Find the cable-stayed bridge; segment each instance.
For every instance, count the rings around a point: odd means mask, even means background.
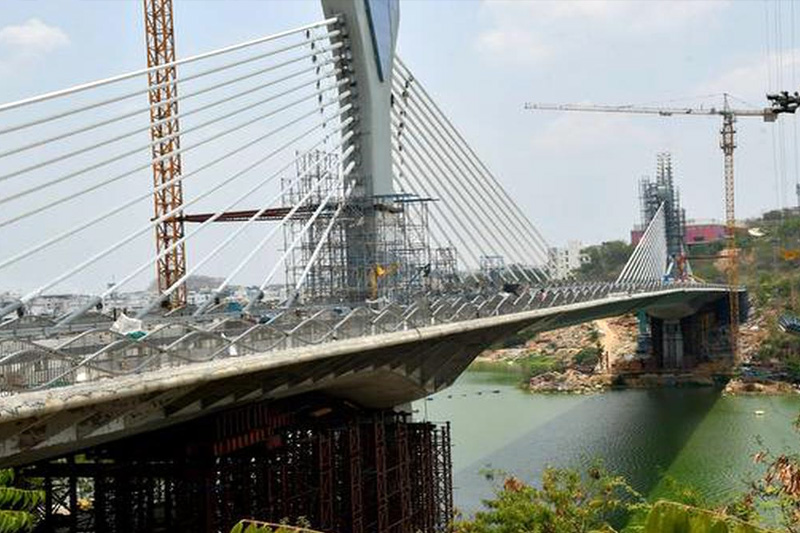
[[[25,465],[131,439],[216,414],[313,393],[339,398],[366,410],[399,407],[448,386],[487,346],[524,327],[542,331],[603,317],[645,310],[654,320],[653,345],[663,367],[680,367],[703,333],[692,317],[703,311],[713,314],[729,288],[672,277],[661,206],[619,277],[614,283],[551,279],[547,242],[394,51],[398,20],[396,2],[324,0],[324,21],[183,59],[171,58],[144,69],[0,105],[0,233],[0,277],[30,288],[0,303],[0,465]],[[72,308],[44,315],[31,312],[38,298],[75,286],[91,287],[95,292]],[[157,289],[134,310],[114,304],[120,292],[145,284],[156,273]],[[186,283],[194,276],[211,272],[224,275],[202,301],[190,301]],[[389,531],[378,507],[375,531]],[[339,530],[358,530],[354,515]]]

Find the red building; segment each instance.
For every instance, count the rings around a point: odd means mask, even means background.
[[[685,241],[686,245],[690,246],[694,244],[713,242],[725,239],[726,229],[725,225],[721,222],[713,220],[698,220],[696,221],[688,221],[686,225]],[[642,228],[636,227],[631,232],[631,241],[633,245],[638,244],[643,232]]]

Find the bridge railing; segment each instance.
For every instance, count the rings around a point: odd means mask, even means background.
[[[594,283],[531,287],[519,293],[429,296],[406,306],[393,304],[378,310],[369,307],[278,310],[259,309],[253,316],[219,316],[206,324],[176,321],[151,325],[143,336],[127,336],[109,331],[107,325],[88,329],[75,335],[56,337],[57,330],[44,328],[38,333],[47,333],[49,338],[0,337],[0,392],[4,395],[83,383],[189,364],[270,352],[451,323],[604,300],[624,299],[643,294],[690,289],[699,290],[706,289],[727,290],[727,286],[689,282],[665,282],[650,281],[635,283]]]

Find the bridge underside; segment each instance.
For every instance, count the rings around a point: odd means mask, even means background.
[[[102,381],[15,395],[5,398],[0,409],[0,466],[25,464],[172,425],[231,407],[265,400],[286,398],[313,391],[348,400],[366,408],[389,408],[422,398],[452,384],[476,356],[493,343],[523,328],[545,331],[605,317],[621,315],[640,309],[659,314],[684,315],[726,295],[724,290],[684,288],[632,295],[613,295],[599,300],[353,339],[349,339],[265,354],[257,354],[172,368]]]
[[[385,410],[364,410],[347,402],[312,393],[281,401],[256,402],[215,413],[184,423],[84,450],[78,458],[74,454],[21,468],[22,479],[37,478],[46,490],[48,501],[43,507],[41,530],[79,533],[94,531],[111,533],[229,531],[243,516],[271,522],[309,523],[314,530],[344,533],[401,533],[413,531],[446,532],[453,515],[449,425],[410,421],[408,414]],[[88,488],[90,496],[82,505],[81,501]]]

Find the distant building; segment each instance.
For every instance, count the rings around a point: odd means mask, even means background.
[[[133,314],[151,303],[156,297],[155,293],[148,290],[143,291],[123,292],[114,292],[108,295],[104,300],[104,308],[111,313],[114,309],[126,311],[129,314]]]
[[[191,290],[187,292],[187,303],[190,305],[200,306],[211,300],[214,293],[213,289],[204,288],[197,290]]]
[[[726,233],[726,227],[723,222],[715,220],[688,220],[685,225],[684,243],[688,246],[704,243],[716,242],[725,239]],[[641,226],[637,225],[631,232],[631,243],[634,245],[638,244],[643,232]]]
[[[726,226],[722,221],[706,220],[694,220],[687,222],[686,229],[685,241],[687,245],[719,241],[725,239],[727,232]]]
[[[36,297],[29,302],[26,307],[26,313],[33,315],[53,316],[52,317],[65,315],[89,303],[91,296],[83,294],[55,294],[53,295],[44,295]]]
[[[589,262],[589,257],[581,251],[583,247],[581,242],[576,240],[568,241],[567,247],[552,247],[548,249],[548,267],[550,274],[553,279],[565,279],[569,276],[571,272],[577,269],[583,264]]]

